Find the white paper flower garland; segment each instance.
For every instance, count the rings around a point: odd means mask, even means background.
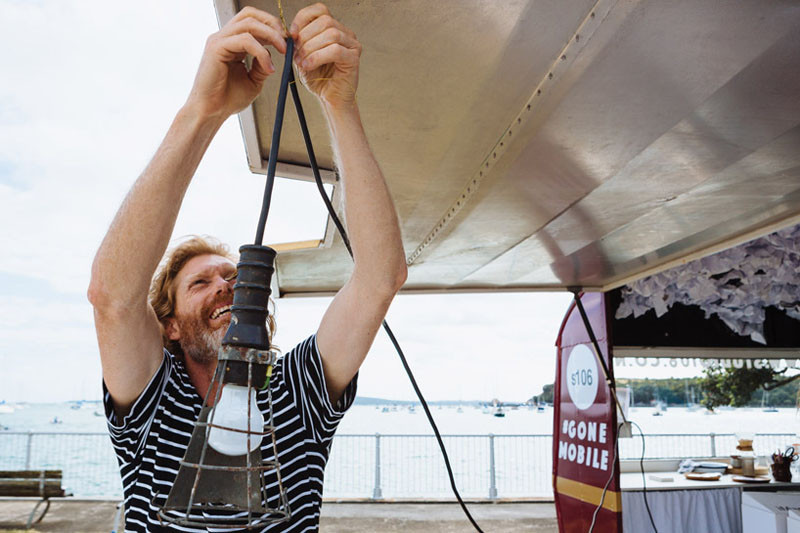
[[[652,308],[660,318],[676,303],[699,306],[708,318],[715,313],[732,331],[762,344],[766,344],[763,331],[765,308],[772,306],[783,310],[792,318],[800,320],[800,224],[738,246],[634,282],[622,289],[622,301],[616,313],[616,318],[639,317]]]

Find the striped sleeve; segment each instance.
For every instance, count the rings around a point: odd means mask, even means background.
[[[318,443],[329,446],[339,422],[348,408],[352,405],[356,395],[357,381],[358,374],[352,379],[346,388],[342,397],[336,405],[331,404],[325,381],[321,357],[317,346],[316,335],[312,335],[284,356],[283,366],[285,373],[286,386],[290,390],[299,409],[306,428]]]
[[[156,412],[159,400],[169,376],[172,363],[165,349],[164,357],[160,366],[143,391],[132,406],[128,414],[120,420],[114,411],[112,398],[103,380],[103,399],[107,423],[112,442],[119,456],[130,463],[140,450]]]

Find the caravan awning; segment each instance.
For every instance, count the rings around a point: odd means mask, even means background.
[[[800,221],[800,4],[793,1],[573,1],[569,2],[446,0],[373,1],[329,0],[331,12],[355,31],[364,48],[358,100],[369,139],[385,174],[400,215],[409,271],[405,291],[456,291],[561,289],[571,285],[604,290]],[[277,278],[281,295],[333,293],[346,281],[351,263],[331,223],[320,246],[299,246],[279,254]],[[274,75],[252,107],[240,115],[249,165],[254,172],[265,174],[278,80]],[[294,112],[288,108],[279,155],[279,174],[298,179],[312,179]],[[310,93],[302,94],[320,165],[334,169],[323,116]],[[215,1],[221,25],[246,4],[277,13],[276,1]],[[307,2],[284,0],[284,11],[288,20]],[[280,73],[281,58],[273,54]]]

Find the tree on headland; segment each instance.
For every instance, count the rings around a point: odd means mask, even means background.
[[[787,368],[778,370],[770,366],[766,360],[750,368],[744,367],[740,368],[730,367],[713,366],[706,368],[700,382],[703,393],[702,405],[711,410],[719,406],[728,406],[740,407],[752,404],[756,401],[762,400],[767,392],[774,392],[771,397],[770,404],[784,406],[797,404],[798,387],[794,380],[800,379],[800,374],[786,376]],[[760,388],[762,395],[756,395]]]
[[[553,403],[554,395],[554,384],[544,384],[541,394],[531,397],[528,401],[529,403],[536,404],[544,403],[551,404]]]

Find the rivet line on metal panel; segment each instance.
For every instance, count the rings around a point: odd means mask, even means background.
[[[465,205],[478,189],[484,178],[493,167],[498,158],[506,151],[515,130],[523,124],[531,115],[531,111],[535,109],[537,102],[563,75],[580,51],[584,47],[618,0],[598,0],[580,24],[556,58],[547,74],[537,85],[525,105],[508,126],[472,176],[465,187],[446,211],[413,252],[407,256],[406,262],[408,266],[412,265]]]

